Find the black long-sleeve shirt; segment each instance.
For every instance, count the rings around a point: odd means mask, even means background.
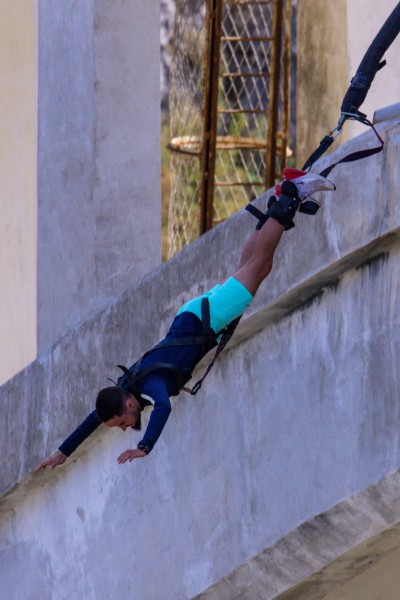
[[[138,390],[141,395],[150,399],[153,404],[153,409],[142,441],[151,450],[158,439],[167,421],[171,411],[170,396],[179,395],[179,390],[171,372],[165,369],[161,369],[152,372],[141,379],[137,383]],[[204,352],[201,345],[196,344],[169,346],[153,349],[146,355],[141,363],[141,368],[152,364],[161,362],[175,365],[179,369],[193,369],[203,356]],[[61,445],[58,450],[69,457],[83,441],[97,429],[101,422],[94,409],[78,427]],[[176,317],[165,339],[168,340],[190,336],[197,336],[202,333],[202,322],[197,316],[190,312],[183,312]],[[129,382],[122,380],[121,387],[127,387]]]

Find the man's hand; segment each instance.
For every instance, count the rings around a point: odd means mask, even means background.
[[[132,462],[133,459],[145,457],[148,455],[143,450],[137,449],[129,449],[124,452],[118,457],[117,462],[120,464],[122,464],[128,461],[128,462]]]
[[[35,472],[38,472],[44,469],[49,466],[52,470],[53,469],[58,466],[64,464],[68,457],[61,452],[59,450],[56,454],[42,462],[35,470]]]

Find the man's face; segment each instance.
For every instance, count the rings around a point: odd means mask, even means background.
[[[141,414],[140,405],[136,398],[133,396],[125,401],[125,409],[122,415],[113,417],[104,423],[107,427],[119,427],[122,431],[126,431],[127,428],[140,429]]]

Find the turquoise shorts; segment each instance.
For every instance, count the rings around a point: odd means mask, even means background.
[[[201,319],[201,301],[203,297],[208,297],[210,305],[210,316],[211,326],[215,333],[219,332],[223,329],[232,321],[243,314],[254,298],[251,293],[245,288],[243,284],[233,277],[229,277],[223,284],[218,284],[203,295],[188,301],[180,308],[177,314],[184,312],[191,312]]]

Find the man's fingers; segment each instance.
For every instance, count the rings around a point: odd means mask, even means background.
[[[38,472],[44,469],[45,469],[46,465],[47,467],[49,463],[49,461],[46,461],[42,463],[35,469],[35,472]]]
[[[128,450],[123,453],[118,457],[117,461],[120,465],[128,461],[131,462],[136,458],[138,458],[146,456],[146,453],[139,449],[136,449],[132,450]]]
[[[44,469],[49,466],[52,470],[53,469],[62,464],[67,460],[66,456],[60,453],[55,456],[45,460],[35,469],[35,472],[38,472]]]

